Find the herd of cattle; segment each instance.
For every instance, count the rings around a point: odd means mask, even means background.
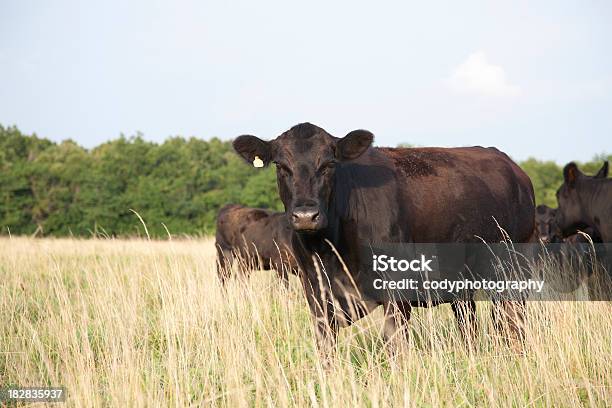
[[[530,178],[504,153],[493,147],[435,148],[372,148],[373,134],[364,130],[352,131],[341,139],[312,124],[302,122],[273,140],[265,141],[250,135],[239,136],[233,143],[235,151],[256,168],[275,164],[280,198],[286,211],[279,213],[232,204],[222,208],[218,214],[216,239],[219,278],[224,282],[230,276],[235,258],[246,264],[241,271],[253,269],[275,269],[286,283],[289,273],[299,277],[314,320],[318,342],[323,348],[333,342],[339,327],[349,325],[382,304],[385,311],[384,335],[386,340],[403,335],[413,306],[431,306],[413,302],[387,301],[366,298],[355,283],[358,277],[371,272],[359,265],[360,243],[402,242],[443,243],[498,242],[506,237],[516,243],[569,241],[586,239],[579,231],[588,234],[594,242],[612,242],[612,180],[607,178],[608,162],[594,177],[583,174],[573,162],[563,169],[564,181],[557,193],[558,209],[536,206]],[[511,335],[521,337],[523,313],[521,302],[502,301],[494,308],[495,321],[504,320]],[[451,306],[464,336],[476,329],[474,299],[452,301]]]

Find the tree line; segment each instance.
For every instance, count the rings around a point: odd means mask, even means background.
[[[160,144],[144,140],[141,134],[130,137],[123,136],[88,150],[69,139],[58,143],[33,135],[25,135],[15,127],[0,127],[0,234],[55,236],[124,236],[143,235],[145,231],[136,214],[143,218],[152,237],[165,237],[169,232],[173,235],[200,235],[213,233],[217,209],[228,203],[281,210],[283,206],[278,198],[274,168],[268,168],[255,171],[234,153],[230,142],[213,138],[207,141],[195,138],[172,137]],[[534,185],[537,203],[556,207],[555,191],[562,182],[562,167],[551,161],[544,162],[531,158],[518,164],[530,175]],[[598,170],[604,159],[612,159],[612,155],[600,155],[590,162],[580,164],[583,171],[590,174]]]

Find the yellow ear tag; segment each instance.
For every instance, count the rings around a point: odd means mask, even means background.
[[[261,168],[264,167],[264,162],[258,157],[260,156],[255,156],[254,160],[253,161],[253,166],[257,168]]]

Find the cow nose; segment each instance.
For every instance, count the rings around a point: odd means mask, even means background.
[[[291,220],[294,228],[299,231],[315,231],[320,229],[324,227],[323,217],[320,212],[318,207],[296,207],[292,212]]]
[[[314,209],[308,209],[304,210],[300,209],[302,210],[296,210],[292,213],[292,217],[294,221],[294,222],[305,221],[310,221],[310,222],[314,221],[316,222],[319,218],[319,211]]]

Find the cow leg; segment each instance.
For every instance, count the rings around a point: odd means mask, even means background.
[[[503,300],[493,303],[492,314],[493,323],[496,331],[500,332],[505,340],[513,349],[522,350],[525,338],[524,330],[525,314],[525,301],[512,300]]]
[[[409,302],[399,302],[389,301],[383,304],[384,311],[383,339],[387,348],[392,354],[396,354],[400,350],[402,346],[407,344],[409,336],[409,330],[408,325],[411,315],[411,306]]]
[[[338,331],[338,324],[335,318],[332,316],[325,315],[321,313],[312,313],[315,326],[315,333],[318,350],[321,358],[322,364],[326,367],[330,367],[335,350]],[[311,312],[315,309],[319,309],[318,301],[316,306],[312,305],[310,306]]]
[[[217,273],[218,277],[223,285],[225,284],[227,280],[231,277],[231,270],[233,262],[233,256],[232,251],[227,249],[223,249],[220,245],[217,245]]]
[[[259,269],[259,262],[258,258],[242,248],[236,252],[234,256],[238,261],[238,268],[237,275],[241,280],[246,281],[248,280],[250,276],[253,269]]]
[[[313,321],[315,328],[315,335],[317,347],[320,354],[322,363],[326,368],[330,366],[333,353],[335,348],[338,330],[338,323],[334,315],[333,305],[327,297],[329,295],[326,290],[321,290],[318,280],[310,279],[304,275],[301,280]]]
[[[281,265],[277,265],[277,268],[276,268],[278,276],[282,283],[284,287],[284,288],[288,289],[289,287],[289,277],[288,268],[284,267]]]
[[[475,346],[475,342],[478,330],[478,326],[476,318],[476,305],[474,300],[456,300],[451,303],[451,307],[457,321],[461,335],[467,346],[471,349]]]
[[[526,308],[525,300],[521,298],[513,300],[497,298],[493,295],[492,315],[492,319],[495,330],[500,333],[508,345],[517,352],[524,352],[525,331],[524,333]],[[534,244],[539,242],[535,228],[530,237],[525,240],[519,240],[522,242]],[[528,269],[529,265],[523,263],[522,258],[518,258],[520,263],[519,267]]]

